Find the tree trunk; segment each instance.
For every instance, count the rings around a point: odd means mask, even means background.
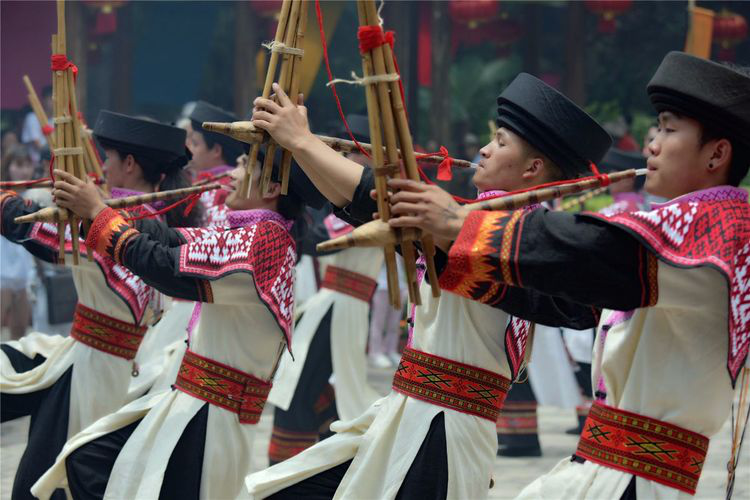
[[[451,130],[451,109],[450,68],[451,64],[450,43],[451,39],[450,30],[450,19],[448,13],[448,2],[437,1],[432,3],[432,28],[431,32],[432,40],[432,84],[430,118],[432,129],[431,138],[450,149],[453,145]]]

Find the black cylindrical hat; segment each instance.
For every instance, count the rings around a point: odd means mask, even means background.
[[[530,74],[520,73],[509,85],[497,99],[498,107],[497,126],[510,129],[559,166],[566,178],[574,178],[590,172],[590,162],[597,164],[612,145],[612,138],[592,117],[561,93]]]
[[[130,116],[105,110],[101,110],[98,115],[93,131],[94,138],[105,148],[110,148],[155,160],[164,171],[183,166],[187,160],[185,144],[186,134],[185,130],[150,119]]]
[[[691,117],[726,134],[727,138],[736,140],[750,148],[750,76],[724,65],[677,51],[667,53],[647,87],[648,95],[657,112],[672,111]]]

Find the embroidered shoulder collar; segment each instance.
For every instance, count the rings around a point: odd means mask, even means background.
[[[227,219],[230,228],[234,229],[253,225],[263,221],[270,221],[277,222],[288,231],[293,226],[293,221],[285,218],[277,212],[266,209],[257,209],[253,210],[240,210],[228,212]]]
[[[748,192],[743,189],[731,186],[725,185],[688,193],[663,203],[652,203],[652,209],[659,209],[674,204],[690,202],[697,202],[720,201],[735,200],[748,202]]]

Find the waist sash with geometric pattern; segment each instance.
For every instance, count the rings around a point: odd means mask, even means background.
[[[257,424],[259,420],[272,384],[224,364],[196,354],[188,349],[183,358],[175,384],[175,388],[192,396],[238,414],[240,423],[247,424]]]
[[[321,287],[330,289],[353,297],[369,303],[377,287],[377,282],[373,279],[361,274],[342,268],[330,265],[327,268]]]
[[[592,462],[629,473],[691,494],[695,493],[708,448],[709,438],[689,430],[661,421],[612,407],[596,402],[592,406],[587,419],[575,454]]]
[[[393,389],[408,396],[450,409],[473,415],[495,422],[512,383],[509,379],[493,372],[406,347],[393,380]]]
[[[147,328],[146,326],[140,326],[110,317],[78,303],[76,307],[71,331],[71,335],[74,339],[95,349],[129,360],[134,359]]]

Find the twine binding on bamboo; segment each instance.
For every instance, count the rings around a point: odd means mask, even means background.
[[[282,42],[278,42],[274,41],[266,42],[262,44],[262,46],[272,52],[284,54],[288,54],[294,56],[300,57],[304,56],[304,49],[293,47],[288,46]]]

